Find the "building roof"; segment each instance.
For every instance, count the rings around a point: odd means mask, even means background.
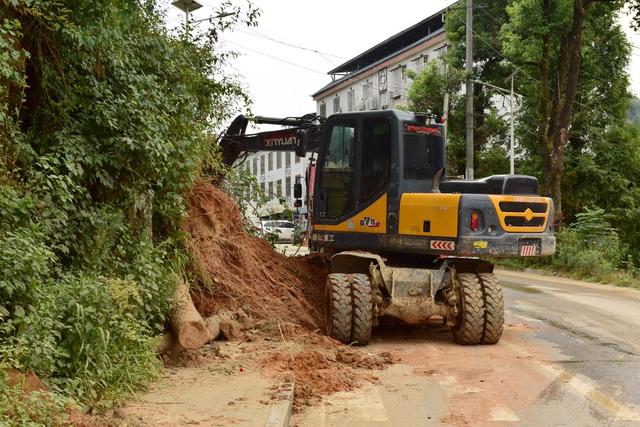
[[[329,71],[328,74],[333,76],[340,75],[344,75],[340,78],[334,80],[322,88],[312,95],[314,97],[338,84],[346,78],[350,78],[357,74],[366,70],[427,40],[444,31],[443,13],[444,15],[445,8],[412,26],[396,34],[335,68]]]

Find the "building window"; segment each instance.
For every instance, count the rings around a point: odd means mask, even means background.
[[[254,158],[253,159],[253,174],[254,176],[258,176],[258,158],[256,157]]]
[[[282,197],[282,181],[280,178],[276,183],[276,194],[279,198]]]
[[[286,196],[287,198],[291,197],[292,192],[291,189],[291,177],[289,176],[285,178],[285,190]]]
[[[373,96],[373,84],[370,82],[369,82],[363,85],[363,99],[366,100],[371,99]]]
[[[341,112],[340,102],[340,98],[339,96],[335,96],[333,100],[333,111],[334,113],[338,113]]]
[[[401,96],[402,84],[402,68],[403,67],[399,66],[390,71],[391,75],[391,83],[390,81],[391,87],[390,92],[391,98],[398,98]]]
[[[350,90],[347,94],[347,111],[354,111],[354,104],[355,96],[355,92],[354,90]]]
[[[261,155],[260,158],[260,174],[263,175],[264,175],[265,171],[265,155]]]
[[[285,155],[285,167],[287,168],[291,167],[291,152],[286,152]]]
[[[428,60],[428,55],[422,55],[412,60],[413,65],[415,68],[416,73],[421,73],[424,69]]]
[[[326,111],[326,105],[324,101],[323,101],[320,106],[320,111],[319,115],[322,117],[326,117],[327,116]]]
[[[267,160],[268,166],[268,171],[272,171],[273,169],[273,152],[269,152],[267,155],[268,161]]]
[[[436,63],[438,67],[441,71],[444,70],[444,65],[445,67],[444,61],[444,57],[447,51],[447,45],[442,46],[442,47],[435,50],[435,57]]]
[[[274,196],[274,191],[273,193],[274,188],[274,184],[273,182],[269,182],[268,185],[268,199],[272,199]]]
[[[260,185],[261,190],[264,194],[265,188],[265,182],[261,182]]]
[[[282,167],[282,152],[277,152],[276,155],[276,169],[281,169]]]
[[[294,156],[295,162],[296,163],[300,163],[301,159],[302,158],[296,155]]]
[[[378,89],[380,93],[386,92],[387,88],[387,68],[384,68],[378,71]]]

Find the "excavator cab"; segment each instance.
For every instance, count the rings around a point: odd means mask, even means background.
[[[398,222],[397,206],[400,195],[406,192],[426,192],[437,191],[438,181],[443,172],[445,164],[445,147],[443,125],[432,122],[436,117],[422,116],[391,110],[364,113],[338,114],[329,117],[325,125],[317,165],[317,176],[314,203],[314,223],[321,229],[378,234],[397,231]]]

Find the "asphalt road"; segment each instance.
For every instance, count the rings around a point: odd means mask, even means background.
[[[351,392],[339,393],[326,398],[323,404],[295,416],[293,422],[297,426],[425,426],[446,425],[467,426],[500,425],[547,426],[640,426],[640,291],[529,274],[500,272],[499,276],[504,288],[506,308],[506,323],[503,338],[499,344],[492,346],[457,346],[450,334],[436,323],[424,328],[378,327],[367,352],[391,351],[402,360],[379,374],[380,381]]]

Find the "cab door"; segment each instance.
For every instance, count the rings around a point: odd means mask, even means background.
[[[356,118],[342,117],[330,121],[326,126],[324,146],[319,159],[317,174],[317,193],[314,197],[315,201],[314,206],[315,222],[319,224],[338,224],[355,213],[356,205],[356,146],[359,135],[358,128],[358,122]]]

